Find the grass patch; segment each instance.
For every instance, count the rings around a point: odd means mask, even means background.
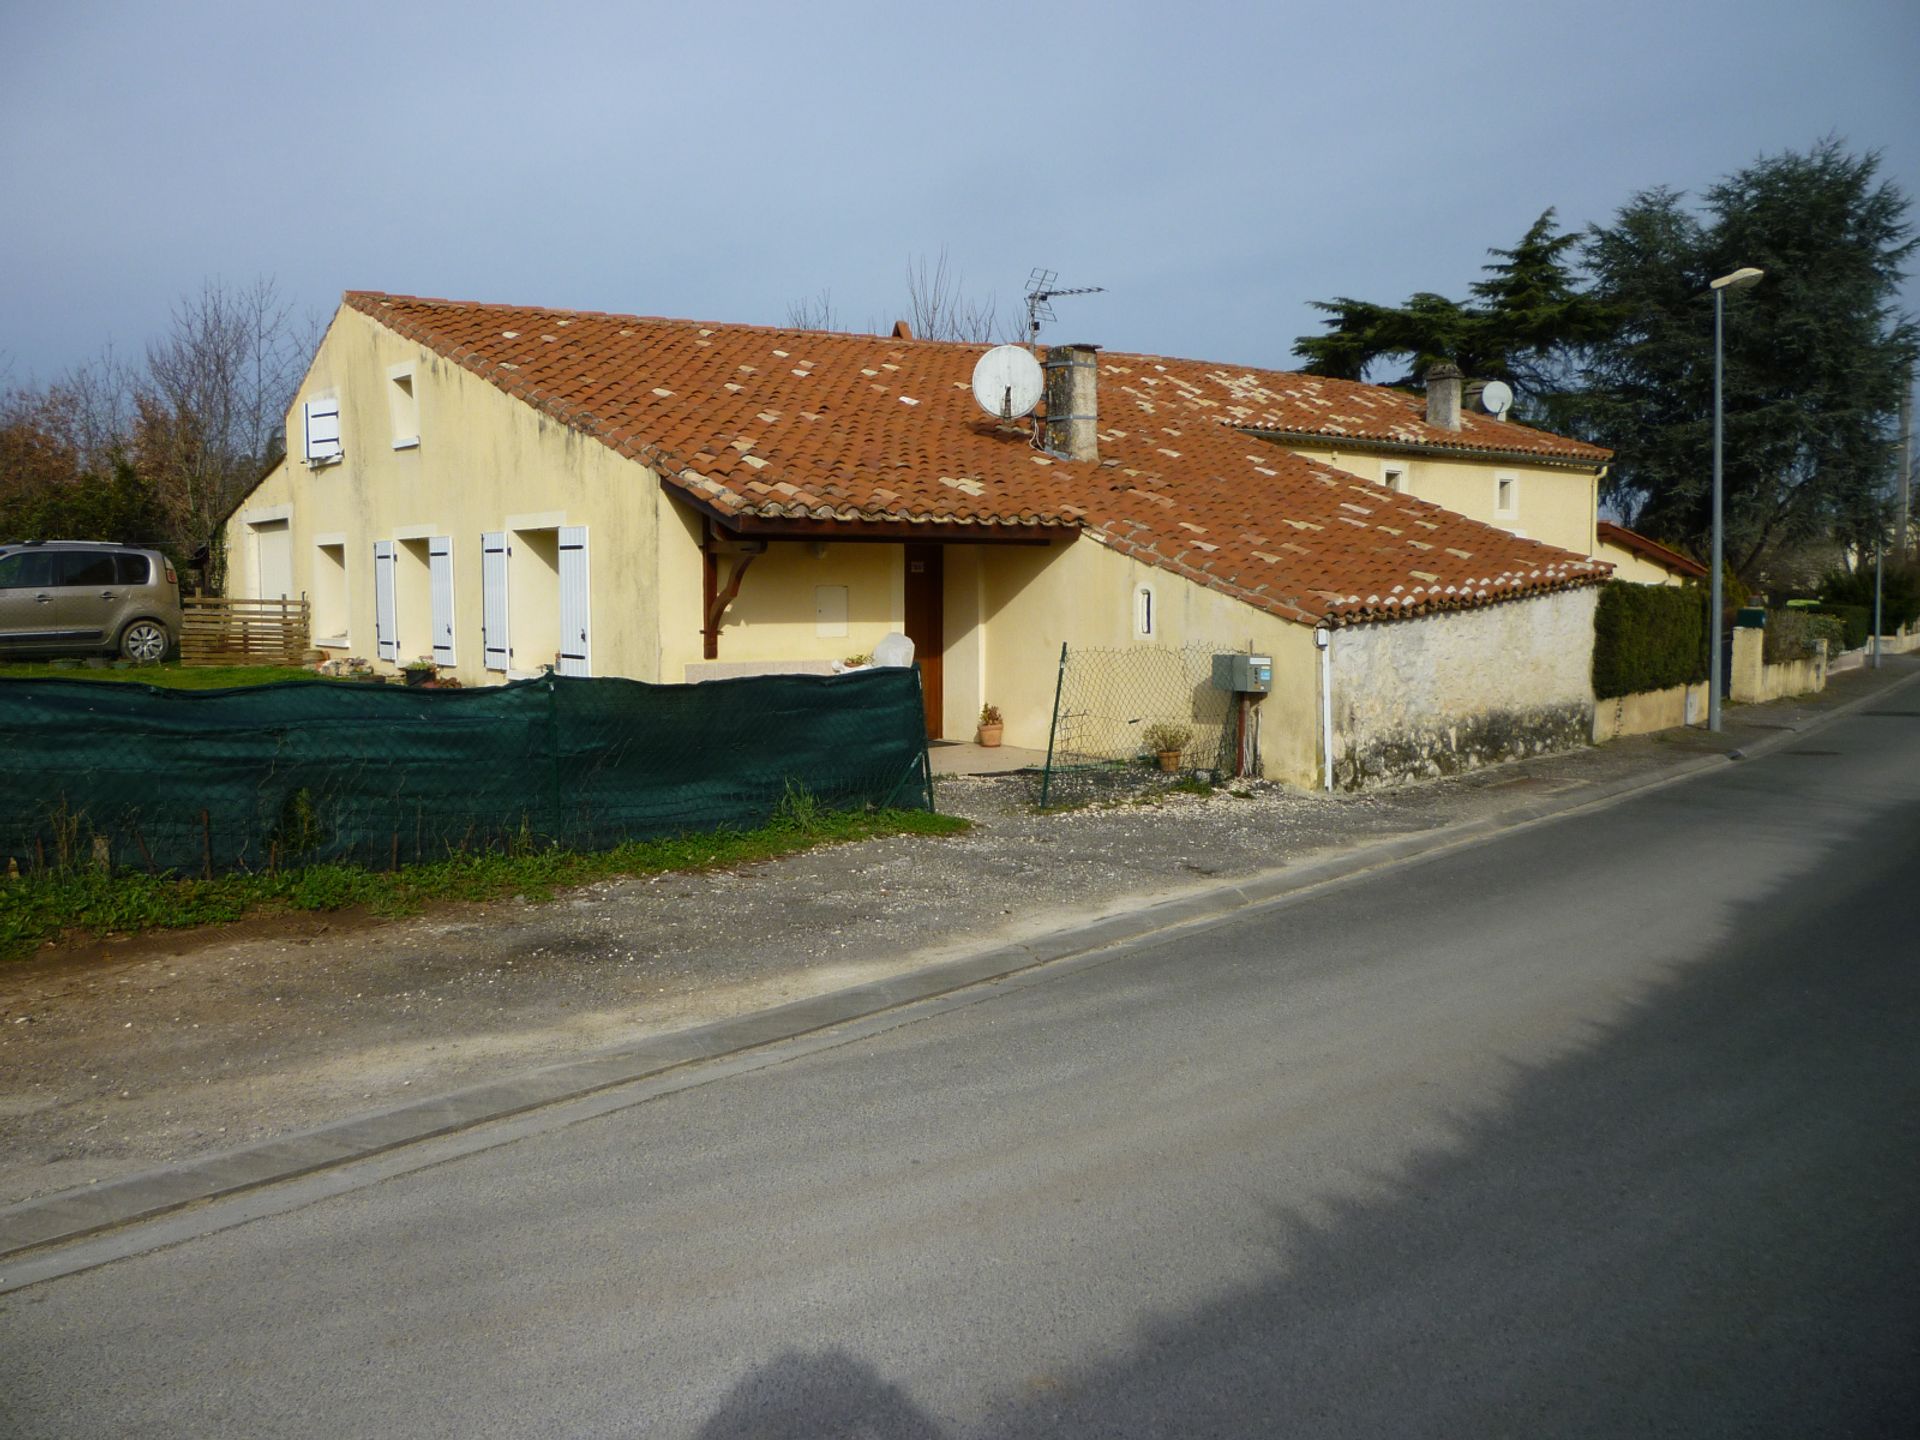
[[[558,891],[618,876],[717,868],[768,860],[822,846],[900,834],[949,836],[970,828],[966,819],[922,811],[835,812],[819,810],[810,797],[791,792],[768,824],[752,831],[712,833],[626,843],[612,850],[590,853],[553,849],[517,854],[464,855],[384,872],[327,863],[280,874],[233,874],[210,880],[127,872],[112,875],[84,872],[0,880],[0,959],[21,959],[41,943],[67,934],[96,936],[225,923],[252,916],[364,906],[380,916],[405,916],[435,901],[486,901],[517,895],[533,900],[548,900]]]
[[[78,666],[57,668],[50,663],[0,663],[0,679],[51,679],[141,683],[165,688],[195,690],[235,688],[295,680],[312,680],[320,677],[306,668],[282,666],[228,666],[190,667],[172,663],[115,669]]]

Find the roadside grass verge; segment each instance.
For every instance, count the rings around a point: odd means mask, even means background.
[[[48,663],[0,663],[0,679],[51,679],[138,683],[173,689],[197,690],[235,688],[295,680],[321,679],[314,671],[300,667],[278,666],[225,666],[191,667],[173,663],[129,667],[124,669],[97,668],[84,665],[57,667]]]
[[[963,818],[922,811],[834,812],[791,797],[763,827],[626,843],[601,853],[548,849],[519,854],[472,854],[378,872],[339,863],[277,873],[231,874],[210,880],[124,871],[113,874],[91,871],[0,879],[0,960],[21,960],[47,940],[228,923],[251,917],[363,907],[380,916],[403,916],[438,901],[487,901],[513,896],[544,902],[560,891],[618,876],[723,868],[779,858],[818,847],[895,835],[950,836],[970,828]]]

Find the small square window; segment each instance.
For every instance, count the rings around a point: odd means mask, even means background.
[[[1389,490],[1395,493],[1407,493],[1407,472],[1404,466],[1387,465],[1382,468],[1382,484]]]
[[[1517,514],[1517,477],[1502,475],[1496,477],[1495,514],[1501,517],[1511,517]]]

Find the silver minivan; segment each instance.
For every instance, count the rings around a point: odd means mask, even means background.
[[[31,541],[0,544],[0,652],[43,655],[112,651],[138,662],[162,661],[174,649],[181,631],[182,613],[178,575],[172,563],[160,552],[101,542]]]

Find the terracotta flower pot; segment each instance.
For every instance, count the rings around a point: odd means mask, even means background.
[[[1002,745],[1004,724],[993,725],[981,725],[977,732],[977,743],[984,748],[995,748]]]
[[[1175,750],[1159,751],[1157,756],[1160,770],[1169,773],[1179,771],[1182,752]]]

